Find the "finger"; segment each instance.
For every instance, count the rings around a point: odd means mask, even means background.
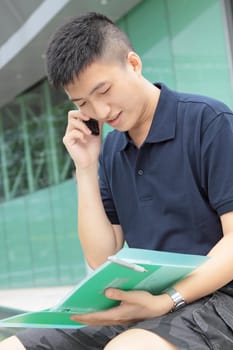
[[[130,292],[121,290],[120,289],[112,288],[108,288],[107,290],[106,288],[105,294],[107,298],[122,301],[128,301]]]
[[[87,141],[84,134],[80,131],[76,129],[74,129],[65,134],[65,136],[63,138],[63,142],[65,146],[71,146],[79,141],[83,142],[81,143],[86,143]]]
[[[81,111],[77,110],[70,110],[68,113],[68,123],[67,128],[69,131],[73,127],[80,129],[84,132],[89,133],[89,130],[84,122],[85,121],[87,121],[91,118],[81,113]]]
[[[88,314],[81,314],[73,315],[71,316],[71,320],[84,324],[93,325],[109,325],[119,323],[119,314],[117,309],[118,307],[107,310]]]
[[[87,135],[90,135],[91,133],[90,129],[88,127],[85,123],[85,120],[83,120],[75,118],[70,118],[68,122],[68,124],[66,130],[66,134],[70,132],[74,129],[80,130],[83,133]]]
[[[126,325],[138,320],[138,313],[136,318],[134,313],[134,315],[132,315],[130,311],[129,313],[128,307],[126,310],[122,305],[119,306],[105,311],[88,314],[76,315],[72,315],[71,318],[72,320],[83,324],[104,326],[120,324],[122,325]]]
[[[107,298],[121,301],[122,303],[135,304],[141,304],[142,300],[143,300],[148,297],[151,297],[151,294],[147,292],[143,291],[125,291],[118,289],[112,288],[108,288],[110,289],[106,289],[105,294]]]
[[[68,120],[77,119],[84,120],[88,120],[91,118],[87,116],[80,112],[82,111],[78,110],[70,110],[68,113]]]

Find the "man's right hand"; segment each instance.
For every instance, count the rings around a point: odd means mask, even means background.
[[[101,132],[102,126],[99,122],[100,134],[99,136],[93,135],[84,122],[90,119],[90,118],[84,115],[78,110],[71,110],[68,114],[68,123],[65,134],[63,138],[63,142],[70,155],[74,162],[77,169],[85,169],[97,164],[101,146]]]

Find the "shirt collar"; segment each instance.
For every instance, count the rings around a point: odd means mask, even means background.
[[[167,88],[164,84],[160,83],[155,83],[156,86],[161,89],[161,91],[158,103],[153,119],[149,132],[146,138],[145,143],[155,143],[169,140],[175,138],[176,121],[177,109],[177,99],[173,91]],[[129,137],[127,133],[121,133],[120,138],[119,146],[120,144],[119,150],[123,150],[128,144],[132,142]]]

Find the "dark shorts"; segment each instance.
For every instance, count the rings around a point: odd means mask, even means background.
[[[27,350],[56,350],[102,350],[107,343],[114,337],[128,329],[135,328],[145,329],[161,336],[175,345],[182,350],[205,350],[209,349],[218,350],[233,350],[233,288],[223,289],[213,294],[187,306],[182,309],[164,316],[139,322],[127,327],[123,326],[105,327],[85,327],[75,330],[37,329],[29,329],[16,334]]]

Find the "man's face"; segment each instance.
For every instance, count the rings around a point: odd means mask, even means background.
[[[85,115],[89,117],[108,124],[114,128],[123,131],[127,131],[134,127],[138,122],[143,111],[143,88],[141,70],[141,62],[137,54],[131,53],[131,57],[129,56],[125,64],[116,61],[112,62],[108,62],[101,60],[93,63],[89,66],[72,82],[65,87],[66,92],[69,97],[81,111]]]

